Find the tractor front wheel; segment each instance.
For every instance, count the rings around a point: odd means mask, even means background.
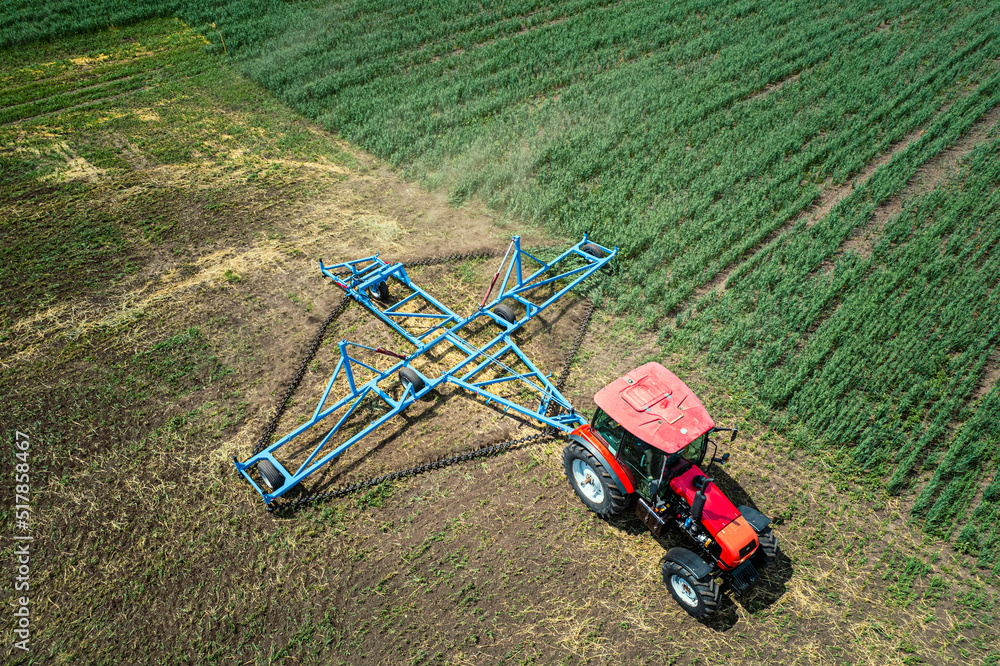
[[[721,591],[717,582],[709,575],[697,578],[683,565],[671,559],[664,559],[662,566],[662,574],[664,583],[674,598],[684,610],[694,617],[700,619],[706,618],[712,615],[717,611],[721,598]]]
[[[574,442],[565,448],[563,456],[565,472],[571,486],[577,495],[589,509],[602,518],[608,518],[622,511],[626,504],[626,497],[617,486],[608,471],[594,456],[578,443]]]
[[[771,529],[762,533],[758,534],[758,538],[761,550],[764,556],[765,565],[769,567],[775,564],[780,554],[780,550],[778,546],[776,537]]]

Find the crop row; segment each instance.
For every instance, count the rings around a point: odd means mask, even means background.
[[[908,488],[921,469],[934,473],[917,494],[913,509],[932,532],[947,533],[964,518],[997,511],[996,493],[986,492],[978,509],[971,505],[977,489],[995,474],[1000,385],[974,399],[990,357],[1000,341],[1000,301],[995,297],[1000,275],[1000,141],[986,143],[974,151],[960,177],[908,202],[900,215],[890,218],[866,252],[844,249],[847,240],[864,229],[875,208],[901,189],[928,157],[952,142],[988,109],[1000,104],[1000,75],[994,76],[929,127],[923,136],[814,226],[787,234],[757,261],[744,264],[730,279],[724,296],[702,304],[700,311],[682,325],[682,336],[707,349],[713,362],[730,366],[736,379],[829,445],[846,446],[857,467],[877,479],[888,477],[888,488],[896,493]],[[962,534],[987,563],[994,563],[999,535],[982,536],[971,526]]]
[[[30,0],[0,0],[0,49],[39,40],[49,40],[106,28],[110,26],[120,26],[147,19],[171,16],[176,13],[181,3],[177,0],[104,0],[96,2],[75,2],[71,0],[59,0],[41,3]]]

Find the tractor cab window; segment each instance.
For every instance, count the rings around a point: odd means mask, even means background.
[[[637,482],[637,490],[648,499],[648,485],[650,481],[658,479],[662,469],[664,453],[635,437],[599,408],[593,417],[592,426],[606,442],[610,451],[616,455],[617,459],[631,470]]]
[[[682,457],[695,465],[700,466],[704,459],[707,447],[708,439],[708,433],[706,433],[696,439],[679,452]]]
[[[630,435],[622,443],[618,458],[620,462],[629,467],[635,477],[637,489],[642,496],[651,499],[649,492],[649,482],[659,479],[663,466],[663,462],[666,455],[661,451]]]
[[[631,434],[627,432],[624,428],[601,409],[597,409],[593,419],[592,426],[601,436],[606,442],[611,453],[617,454],[623,440],[632,438]]]

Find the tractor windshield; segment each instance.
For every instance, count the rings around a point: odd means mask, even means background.
[[[680,460],[685,460],[694,465],[700,466],[706,454],[708,439],[708,432],[695,440],[679,451],[673,454],[668,458],[667,463],[668,468],[673,468]],[[688,467],[684,464],[683,468]]]
[[[705,433],[692,442],[678,453],[684,458],[695,465],[700,465],[705,457],[708,439],[708,433]]]

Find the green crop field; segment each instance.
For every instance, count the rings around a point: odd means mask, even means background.
[[[883,198],[876,185],[860,188],[814,226],[790,232],[733,273],[722,298],[709,297],[681,327],[684,339],[709,350],[709,358],[735,368],[738,376],[770,404],[786,409],[789,418],[803,423],[807,432],[834,444],[852,445],[840,451],[877,481],[887,474],[889,491],[902,492],[922,469],[933,476],[919,485],[913,511],[931,530],[946,533],[973,509],[976,517],[961,534],[961,547],[980,554],[980,562],[998,569],[1000,476],[995,476],[1000,390],[976,391],[1000,340],[1000,307],[995,292],[1000,273],[997,249],[1000,238],[1000,141],[995,136],[972,151],[965,167],[944,185],[907,201],[900,213],[891,217],[868,248],[839,252],[854,230],[863,227]],[[984,490],[978,507],[971,501],[992,472],[994,479]]]

